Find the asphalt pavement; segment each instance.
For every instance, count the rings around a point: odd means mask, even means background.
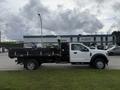
[[[23,65],[16,64],[15,59],[11,59],[9,58],[7,53],[0,53],[0,69],[1,71],[12,70],[24,70],[23,67]],[[110,56],[109,58],[110,60],[108,66],[107,65],[106,69],[120,69],[120,56]],[[47,67],[62,68],[76,68],[77,67],[76,66],[71,66],[71,64],[57,64],[53,63],[51,64],[43,64],[42,67]],[[86,67],[89,68],[87,66],[81,65],[79,67],[78,65],[77,68],[86,68]]]
[[[23,70],[23,66],[19,65],[15,63],[15,59],[11,59],[9,58],[7,53],[0,53],[0,70]]]

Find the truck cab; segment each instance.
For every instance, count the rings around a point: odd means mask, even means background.
[[[69,47],[70,45],[70,62],[89,62],[91,57],[91,53],[89,48],[82,44],[78,43],[70,43]]]
[[[100,68],[102,69],[105,68],[105,65],[108,64],[108,59],[109,61],[107,54],[107,52],[105,50],[91,49],[83,44],[81,43],[70,43],[69,47],[70,49],[69,54],[70,52],[70,62],[74,64],[78,63],[85,64],[89,64],[93,67]]]

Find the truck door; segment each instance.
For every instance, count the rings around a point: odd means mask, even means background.
[[[88,48],[80,44],[71,44],[70,47],[70,62],[90,62],[90,52]]]

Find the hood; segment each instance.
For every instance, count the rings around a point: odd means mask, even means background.
[[[91,48],[91,53],[95,54],[98,53],[105,54],[105,56],[107,52],[108,51],[104,50],[92,49]]]

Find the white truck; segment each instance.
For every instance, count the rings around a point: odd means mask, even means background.
[[[34,48],[13,48],[9,49],[9,53],[8,54],[10,58],[17,58],[16,62],[19,64],[23,64],[25,69],[30,70],[34,70],[39,68],[39,65],[40,67],[42,63],[70,63],[75,65],[82,64],[89,64],[91,67],[99,69],[104,69],[106,65],[107,65],[109,61],[108,59],[107,52],[104,50],[91,49],[83,44],[79,43],[71,43],[63,42],[65,43],[61,43],[57,46],[59,47],[49,48],[36,48],[38,47]]]

